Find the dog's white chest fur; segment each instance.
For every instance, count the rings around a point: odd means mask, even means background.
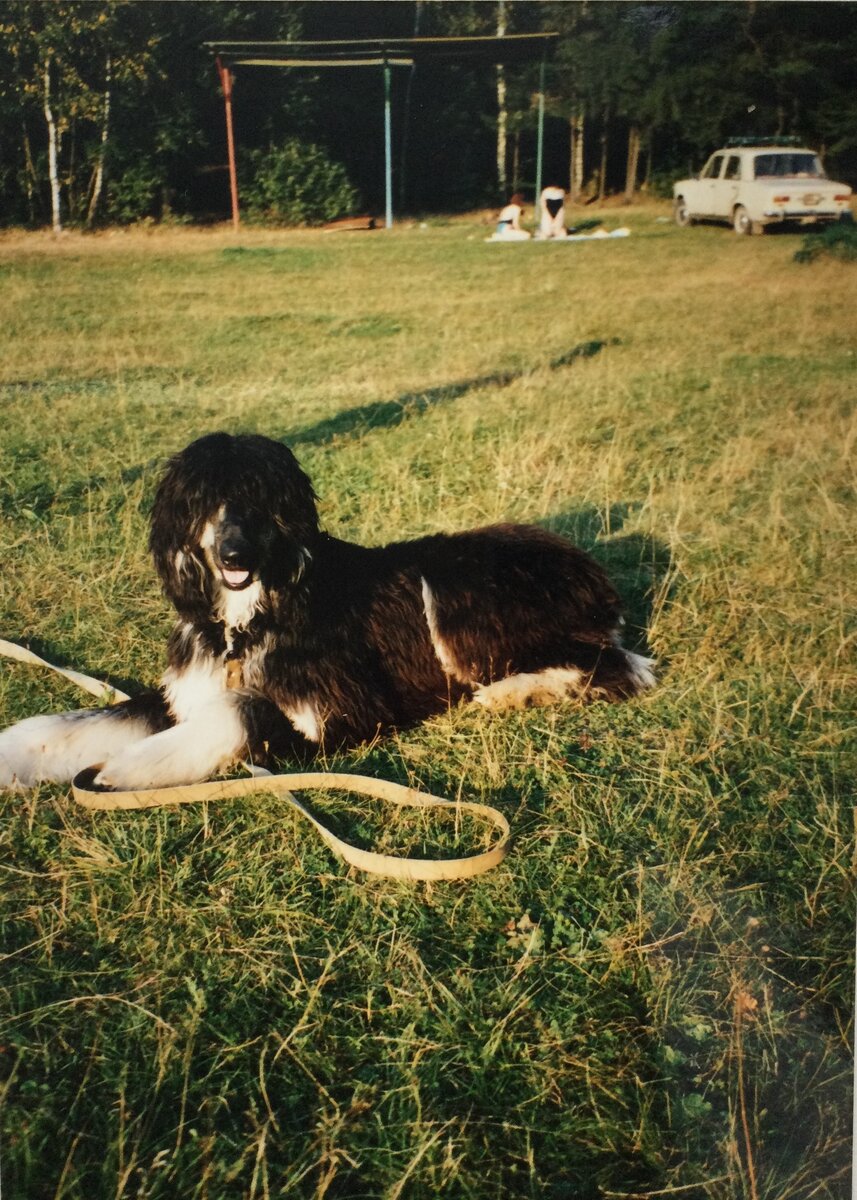
[[[176,721],[181,722],[189,720],[225,691],[226,683],[223,663],[209,655],[196,655],[190,664],[180,670],[168,668],[162,679],[163,688],[171,711]]]
[[[231,631],[246,629],[259,607],[262,596],[262,583],[257,580],[239,591],[222,589],[218,601],[218,615],[225,624],[227,644],[231,642]]]
[[[171,668],[165,672],[162,682],[171,711],[178,722],[188,721],[205,710],[211,703],[225,692],[227,686],[224,660],[197,650],[190,663],[179,671]],[[251,649],[242,663],[242,687],[265,694],[267,675],[266,658],[271,646],[271,637],[267,637]],[[284,707],[282,712],[308,741],[318,743],[321,738],[322,725],[318,710],[309,700],[301,700]],[[231,647],[232,631],[226,628],[226,646]]]

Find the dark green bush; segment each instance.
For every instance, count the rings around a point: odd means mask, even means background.
[[[325,149],[317,145],[290,139],[281,145],[254,152],[249,157],[249,165],[242,183],[242,203],[250,217],[288,225],[309,225],[320,224],[354,212],[359,202],[359,195],[350,182],[342,165],[330,159]]]
[[[108,174],[106,188],[107,203],[106,208],[108,220],[120,224],[129,224],[154,215],[156,197],[160,184],[160,174],[155,164],[148,159],[142,159],[137,163],[125,166],[122,170],[114,175]]]
[[[823,256],[829,256],[847,262],[857,261],[857,225],[851,220],[827,226],[821,233],[813,232],[804,237],[802,248],[794,253],[794,261],[801,263],[809,263]]]
[[[673,186],[675,182],[688,176],[688,169],[674,168],[652,172],[647,182],[647,194],[653,198],[669,200],[673,198]]]

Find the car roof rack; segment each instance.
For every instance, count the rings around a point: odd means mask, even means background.
[[[766,137],[736,137],[727,139],[725,143],[726,148],[743,147],[768,146],[788,148],[801,147],[805,144],[800,138],[793,136],[770,136]]]

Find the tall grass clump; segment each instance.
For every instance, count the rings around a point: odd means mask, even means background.
[[[273,796],[139,813],[84,813],[61,786],[0,796],[0,1161],[5,1192],[18,1199],[343,1197],[349,1200],[702,1197],[718,1200],[839,1200],[849,1193],[854,970],[855,558],[853,378],[857,281],[824,256],[808,271],[793,262],[794,238],[737,239],[717,227],[678,230],[658,206],[595,215],[631,227],[630,238],[573,244],[488,245],[478,217],[347,238],[313,231],[139,231],[60,240],[11,234],[0,240],[0,394],[5,418],[0,633],[132,691],[158,678],[171,619],[145,553],[149,506],[164,458],[207,430],[259,431],[287,441],[311,476],[330,532],[370,543],[505,520],[539,522],[572,538],[603,563],[625,600],[627,645],[658,659],[659,688],[628,705],[564,705],[494,717],[465,707],[334,760],[331,765],[501,807],[514,827],[514,850],[500,868],[468,883],[404,884],[347,872],[284,801]],[[313,796],[337,830],[366,843],[436,854],[479,848],[480,829]],[[2,722],[86,703],[67,682],[18,664],[0,668]]]

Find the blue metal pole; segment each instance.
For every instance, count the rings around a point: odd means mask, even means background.
[[[392,203],[391,112],[391,72],[389,63],[384,61],[384,88],[385,98],[384,121],[385,149],[385,224],[388,229],[393,226]]]
[[[544,58],[540,65],[538,115],[537,148],[536,181],[536,187],[534,201],[534,209],[537,215],[539,210],[539,203],[542,187],[544,124],[545,63]]]

